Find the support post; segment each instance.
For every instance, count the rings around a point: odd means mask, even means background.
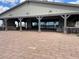
[[[32,22],[29,18],[27,21],[27,29],[30,30],[32,29]]]
[[[38,21],[38,32],[41,32],[41,23],[42,17],[37,17]]]
[[[18,23],[18,28],[19,26],[19,21],[17,21]]]
[[[64,15],[64,32],[66,35],[67,31],[67,27],[66,29],[67,25],[67,15]]]
[[[18,18],[20,22],[20,31],[22,31],[22,19],[24,18]]]
[[[64,32],[66,35],[67,31],[67,19],[71,16],[66,14],[61,16],[64,20]]]
[[[45,28],[46,30],[46,26],[47,22],[45,22]]]
[[[9,30],[8,29],[7,26],[7,20],[9,19],[4,19],[4,23],[5,31]]]
[[[27,30],[27,22],[25,22],[25,27]]]

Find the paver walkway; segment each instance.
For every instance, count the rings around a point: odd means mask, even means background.
[[[25,32],[13,31],[9,31],[7,32],[4,31],[0,32],[0,59],[79,59],[79,37],[78,37],[75,35],[64,34],[60,33],[48,32],[40,32],[42,33],[37,32],[23,31]]]

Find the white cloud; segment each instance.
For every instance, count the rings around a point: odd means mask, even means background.
[[[0,6],[0,13],[1,13],[9,9],[9,7],[5,7],[1,5]],[[13,5],[15,4],[13,2],[17,1],[15,0],[0,0],[2,2],[11,2],[12,4]],[[26,0],[24,0],[19,1],[22,2]]]
[[[0,2],[5,3],[14,3],[18,0],[0,0]]]
[[[52,1],[57,2],[63,2],[63,0],[49,0],[47,1],[54,2]],[[20,2],[27,1],[25,0],[21,0]],[[42,1],[44,0],[40,0],[38,1]]]
[[[63,0],[49,0],[47,1],[54,2],[63,2]]]
[[[9,7],[6,7],[0,6],[0,13],[1,13],[9,9]]]
[[[63,2],[63,0],[55,0],[55,2]]]
[[[27,1],[25,0],[21,0],[20,2]]]
[[[68,2],[74,4],[79,4],[79,0],[78,0],[74,2]]]
[[[17,1],[15,0],[4,0],[7,2],[11,2],[12,3]]]
[[[54,0],[47,0],[51,2]]]

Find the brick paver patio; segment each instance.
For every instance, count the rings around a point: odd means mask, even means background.
[[[60,33],[48,32],[40,32],[42,33],[37,32],[23,31],[25,32],[13,31],[9,31],[7,32],[4,31],[0,32],[0,59],[79,59],[79,37],[78,37],[75,35],[64,34]]]

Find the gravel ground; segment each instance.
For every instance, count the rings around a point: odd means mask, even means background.
[[[37,32],[23,31],[24,32],[14,31],[9,31],[7,32],[3,31],[1,32],[0,33],[0,59],[79,59],[79,37],[75,36],[77,35],[66,34],[51,32],[39,32],[41,33]]]

